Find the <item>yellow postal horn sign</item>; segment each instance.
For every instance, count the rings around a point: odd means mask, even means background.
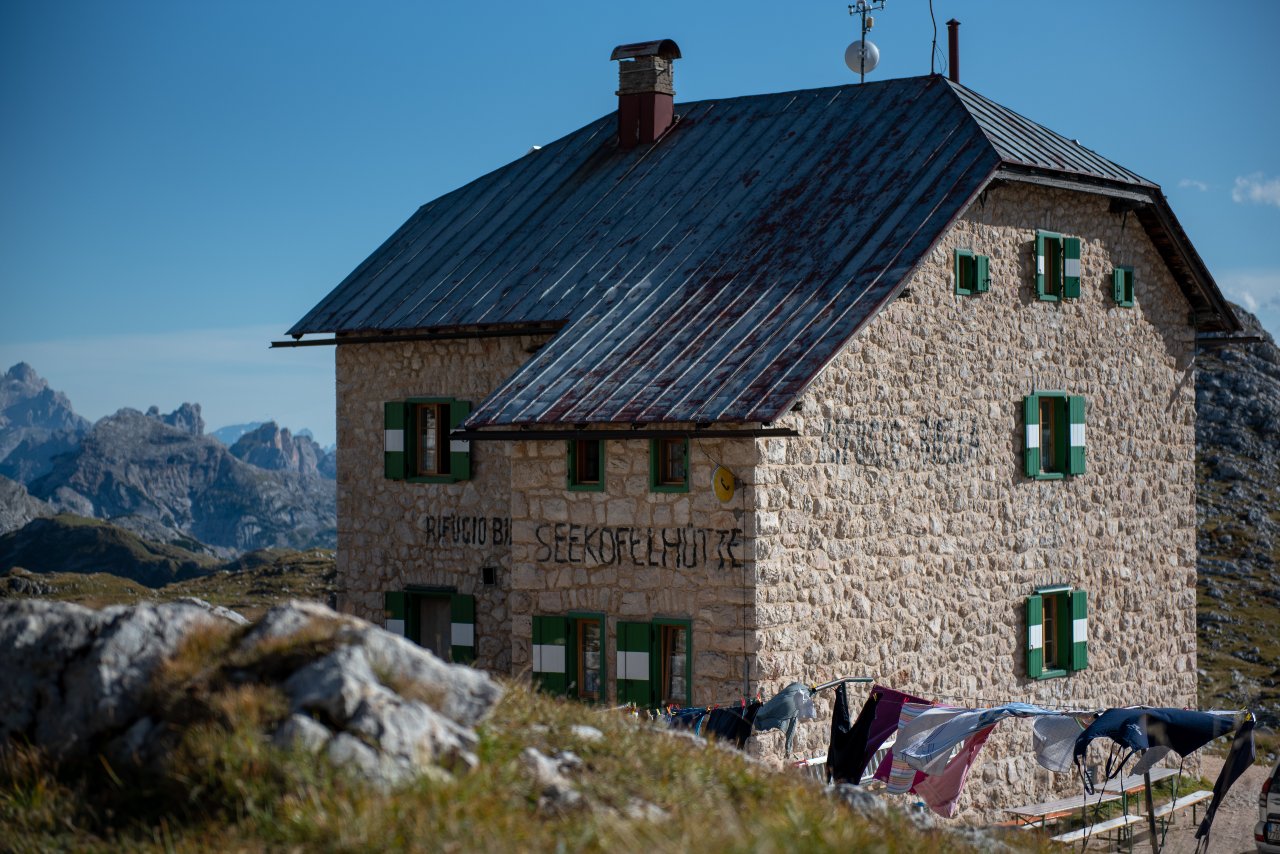
[[[712,482],[715,495],[722,502],[729,502],[735,494],[736,484],[734,476],[728,469],[718,465],[712,474]]]

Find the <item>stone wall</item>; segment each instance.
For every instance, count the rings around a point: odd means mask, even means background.
[[[606,688],[610,702],[615,698],[616,625],[619,620],[646,621],[661,617],[692,620],[693,703],[722,703],[743,696],[744,658],[755,654],[752,543],[749,537],[749,495],[741,487],[730,502],[722,505],[711,489],[711,474],[718,463],[731,469],[740,482],[753,482],[758,444],[751,439],[690,441],[690,490],[686,493],[663,493],[650,491],[649,441],[623,438],[606,442],[605,491],[568,491],[568,444],[563,441],[514,442],[511,462],[513,535],[511,600],[513,673],[523,674],[531,669],[532,616],[561,616],[572,611],[606,613]]]
[[[771,694],[793,679],[814,682],[839,675],[873,675],[893,687],[965,705],[1016,700],[1060,706],[1195,705],[1195,570],[1193,329],[1188,325],[1189,307],[1135,217],[1109,213],[1107,198],[1022,185],[993,188],[963,216],[923,263],[902,295],[845,347],[782,423],[800,429],[802,439],[766,440],[757,473],[757,611],[762,686]],[[1069,583],[1089,592],[1089,667],[1068,677],[1039,680],[1027,678],[1025,600],[1038,585]],[[1062,390],[1087,397],[1087,473],[1061,480],[1033,480],[1023,471],[1023,397],[1034,390]],[[1029,721],[1004,723],[987,744],[962,802],[981,811],[1078,789],[1078,782],[1049,774],[1033,762]],[[1062,303],[1037,300],[1033,275],[1035,227],[1082,238],[1081,297]],[[951,272],[954,248],[990,255],[990,293],[955,296]],[[796,753],[808,755],[826,750],[831,697],[819,703],[819,720],[799,730]],[[1112,299],[1112,264],[1135,267],[1136,305],[1119,308]],[[778,754],[781,736],[761,736],[765,753]],[[867,692],[852,691],[857,706]]]
[[[471,448],[472,478],[455,484],[419,483],[385,479],[383,457],[383,403],[413,397],[443,396],[479,402],[518,368],[547,337],[522,337],[348,345],[337,347],[338,543],[339,608],[379,624],[383,623],[384,593],[414,586],[451,588],[476,597],[476,665],[500,673],[510,669],[510,557],[511,479],[509,442],[473,442]],[[482,568],[496,567],[496,585],[482,585]],[[476,536],[483,519],[485,536]],[[503,536],[493,534],[501,526]]]

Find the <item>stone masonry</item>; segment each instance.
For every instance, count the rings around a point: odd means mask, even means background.
[[[607,443],[604,492],[569,492],[564,441],[473,442],[473,479],[459,484],[414,484],[382,477],[382,403],[427,394],[481,401],[545,340],[530,337],[344,346],[337,351],[339,466],[339,569],[345,610],[379,621],[385,592],[413,584],[451,586],[477,597],[477,665],[499,672],[528,674],[533,615],[606,613],[606,701],[613,702],[617,621],[672,617],[692,619],[694,704],[730,701],[760,688],[769,696],[794,680],[812,683],[844,675],[871,675],[896,688],[967,705],[1018,700],[1058,706],[1195,705],[1194,333],[1185,301],[1135,216],[1112,213],[1104,196],[1007,183],[985,192],[932,250],[903,293],[842,350],[777,426],[795,427],[800,438],[692,441],[688,493],[651,493],[647,441],[620,437]],[[1071,584],[1089,592],[1089,668],[1064,678],[1027,678],[1025,601],[1038,585]],[[1023,474],[1023,397],[1035,390],[1062,390],[1087,399],[1087,473],[1041,482]],[[995,807],[1077,790],[1077,782],[1042,771],[1031,756],[1029,723],[1004,723],[986,745],[962,805],[989,816]],[[1082,238],[1081,297],[1064,303],[1036,300],[1033,247],[1036,227]],[[510,519],[509,545],[477,544],[438,536],[441,516]],[[955,295],[951,268],[957,247],[990,256],[991,291],[973,296]],[[830,695],[819,698],[819,720],[800,727],[794,753],[808,755],[826,750]],[[1118,263],[1136,269],[1135,306],[1122,309],[1111,299],[1111,271]],[[717,463],[732,469],[741,486],[731,502],[721,505],[709,486]],[[774,732],[753,738],[756,753],[780,759],[782,737]],[[496,586],[479,584],[484,565],[499,567]]]
[[[1135,217],[1109,213],[1105,197],[1014,184],[990,190],[957,222],[911,279],[908,289],[842,351],[783,422],[799,429],[803,438],[765,441],[754,512],[760,680],[771,693],[793,679],[868,674],[893,687],[968,706],[1014,700],[1058,706],[1195,705],[1194,335],[1186,302]],[[1063,678],[1028,679],[1025,667],[1025,601],[1037,585],[1069,583],[1089,594],[1089,668]],[[1062,390],[1087,397],[1087,473],[1062,480],[1031,480],[1023,471],[1023,397],[1034,390]],[[1030,751],[1030,724],[1017,721],[1002,725],[987,744],[963,803],[982,809],[1078,790],[1078,783],[1040,769]],[[1033,247],[1036,226],[1082,238],[1082,280],[1079,300],[1046,303],[1035,296]],[[991,291],[973,297],[954,294],[952,258],[957,247],[990,256]],[[830,703],[826,697],[817,722],[800,728],[796,752],[808,755],[826,750]],[[1122,309],[1111,298],[1112,265],[1132,265],[1136,272],[1136,305]]]

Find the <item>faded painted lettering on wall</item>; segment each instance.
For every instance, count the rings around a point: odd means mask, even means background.
[[[819,450],[819,463],[851,464],[892,469],[904,469],[924,463],[950,465],[974,460],[978,447],[978,422],[973,416],[941,418],[925,418],[918,421],[898,418],[872,419],[848,423],[828,422],[825,426],[825,442]]]
[[[538,547],[534,560],[539,563],[602,565],[627,565],[684,569],[710,568],[720,570],[740,568],[743,560],[744,532],[742,528],[716,529],[696,527],[597,527],[573,524],[540,524],[535,530]]]
[[[504,517],[470,516],[443,514],[423,517],[422,528],[426,536],[425,541],[430,544],[445,545],[511,545],[511,523],[509,518]]]

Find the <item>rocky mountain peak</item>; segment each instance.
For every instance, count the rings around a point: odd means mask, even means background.
[[[42,388],[48,384],[37,373],[31,365],[25,362],[19,362],[8,370],[5,375],[4,379],[28,385],[38,385]]]
[[[146,412],[147,416],[161,421],[161,422],[197,436],[204,434],[205,422],[203,421],[200,404],[185,403],[167,415],[161,414],[159,408],[153,405]]]
[[[322,449],[309,436],[293,436],[288,428],[281,428],[272,420],[241,436],[230,449],[232,455],[243,461],[263,469],[296,472],[305,476],[320,476],[319,466],[325,455]]]

